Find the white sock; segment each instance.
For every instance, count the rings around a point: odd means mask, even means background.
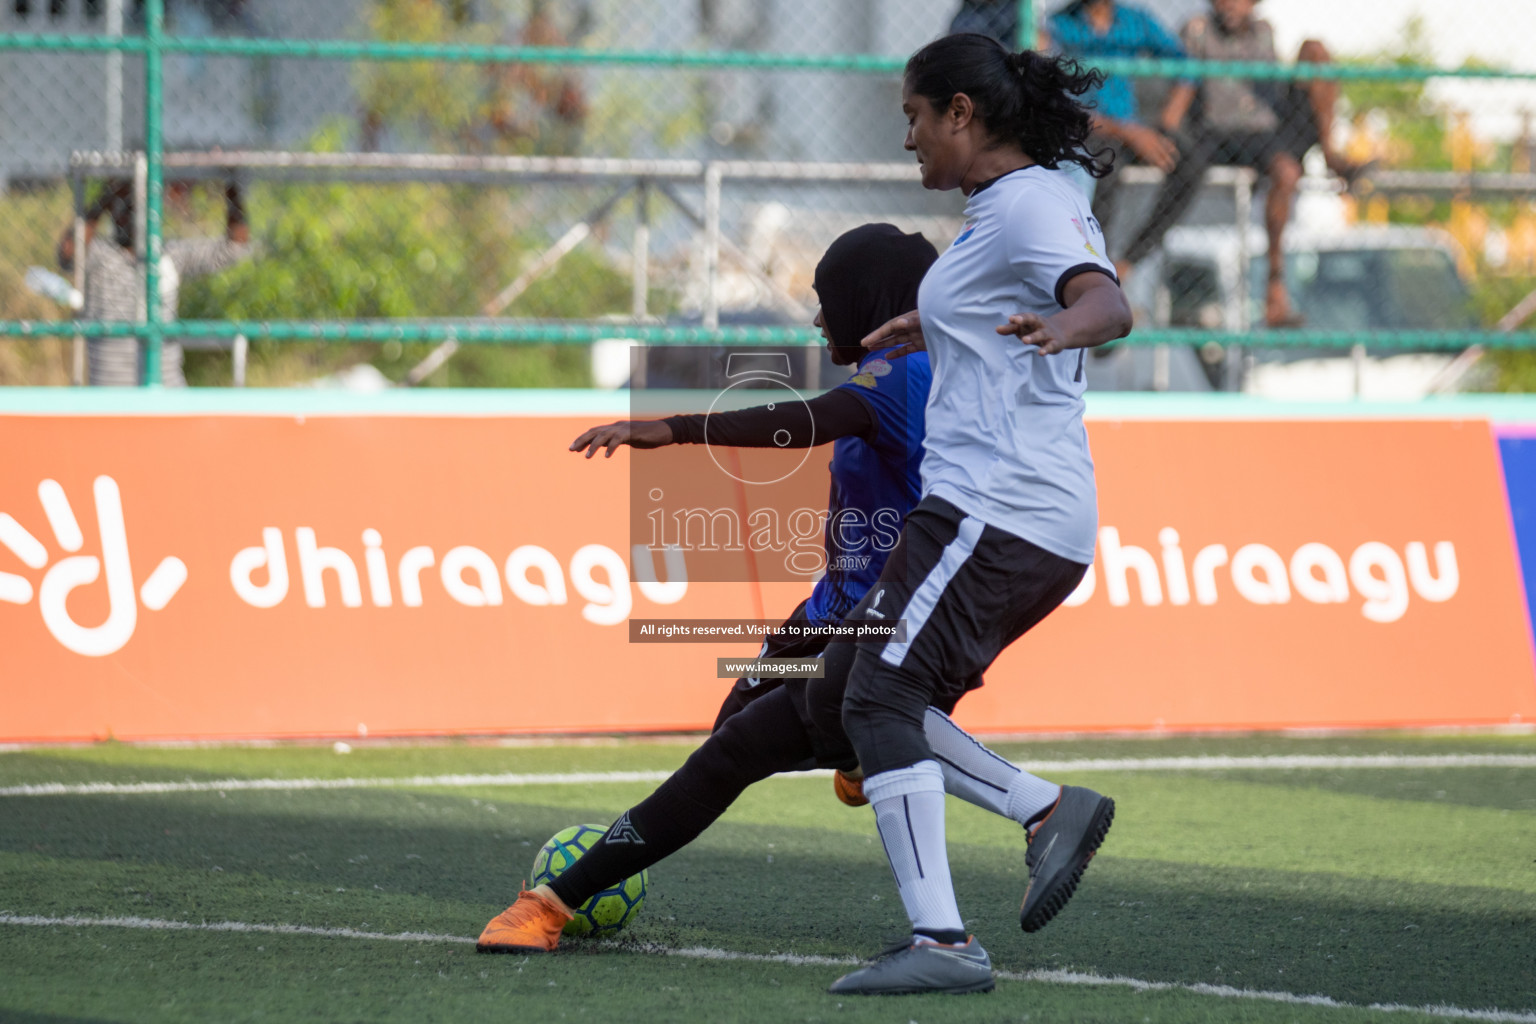
[[[864,791],[875,811],[878,830],[914,931],[964,931],[952,886],[945,837],[944,774],[938,762],[926,760],[906,768],[884,772],[865,778]]]
[[[937,760],[942,767],[946,792],[1024,825],[1027,821],[1051,807],[1060,796],[1060,786],[1025,772],[982,745],[936,708],[928,707],[925,721],[925,734]]]

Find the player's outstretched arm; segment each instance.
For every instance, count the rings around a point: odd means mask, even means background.
[[[869,351],[894,346],[899,346],[889,356],[895,358],[927,349],[918,311],[914,310],[890,320],[862,339],[861,346]]]
[[[998,335],[1016,335],[1023,344],[1037,346],[1041,355],[1050,355],[1067,349],[1093,347],[1127,336],[1133,325],[1130,307],[1118,283],[1105,274],[1090,271],[1078,274],[1070,279],[1063,290],[1065,299],[1063,311],[1050,317],[1042,317],[1035,313],[1013,314],[1007,323],[995,328]]]
[[[847,436],[857,436],[872,440],[878,426],[870,402],[845,384],[809,400],[780,402],[746,409],[671,417],[664,421],[672,430],[676,444],[707,444],[730,447],[801,449],[823,445]]]
[[[591,428],[581,434],[570,444],[569,449],[574,452],[585,452],[586,458],[590,459],[601,449],[606,448],[605,456],[610,459],[619,446],[627,444],[638,449],[651,449],[671,445],[675,440],[672,429],[666,422],[657,420],[625,420]]]

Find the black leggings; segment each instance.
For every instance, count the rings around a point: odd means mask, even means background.
[[[654,864],[691,842],[719,817],[748,786],[778,772],[808,767],[814,754],[813,743],[788,686],[778,686],[731,715],[655,792],[623,814],[595,846],[550,885],[556,894],[568,907],[578,907],[597,893]]]
[[[777,631],[768,635],[758,656],[763,659],[782,658],[813,658],[821,654],[827,645],[825,639],[806,628],[812,625],[807,612],[807,601],[802,601],[784,622],[780,630],[790,629],[794,632]],[[790,680],[777,678],[745,678],[739,678],[723,702],[711,731],[717,731],[728,718],[738,713],[749,704]]]
[[[826,646],[822,679],[787,679],[780,685],[751,688],[744,702],[740,690],[727,697],[711,735],[656,791],[620,816],[596,845],[550,885],[558,897],[569,907],[577,907],[599,892],[651,866],[690,843],[723,814],[747,787],[778,772],[803,771],[817,766],[849,769],[860,763],[843,725],[843,698],[861,645],[840,641]],[[946,690],[931,694],[918,711],[919,731],[923,709],[930,702],[948,714],[965,691],[981,684],[978,672]]]

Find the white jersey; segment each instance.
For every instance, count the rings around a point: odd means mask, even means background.
[[[1097,527],[1097,505],[1093,466],[1084,425],[1084,349],[1072,349],[1050,356],[994,331],[1012,314],[1030,311],[1045,317],[1061,312],[1066,281],[1088,269],[1113,274],[1101,231],[1083,195],[1066,173],[1033,166],[1004,175],[968,198],[965,227],[924,277],[919,292],[919,312],[933,370],[922,473],[924,494],[943,498],[976,518],[1067,559],[1086,564],[1093,560]]]

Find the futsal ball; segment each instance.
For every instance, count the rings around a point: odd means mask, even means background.
[[[634,920],[643,906],[648,884],[648,872],[643,869],[640,873],[599,892],[574,910],[574,917],[564,926],[563,934],[569,936],[603,936],[615,933]],[[604,825],[575,825],[562,830],[549,839],[537,853],[532,870],[532,885],[548,884],[565,872],[576,860],[597,844],[608,829]]]

